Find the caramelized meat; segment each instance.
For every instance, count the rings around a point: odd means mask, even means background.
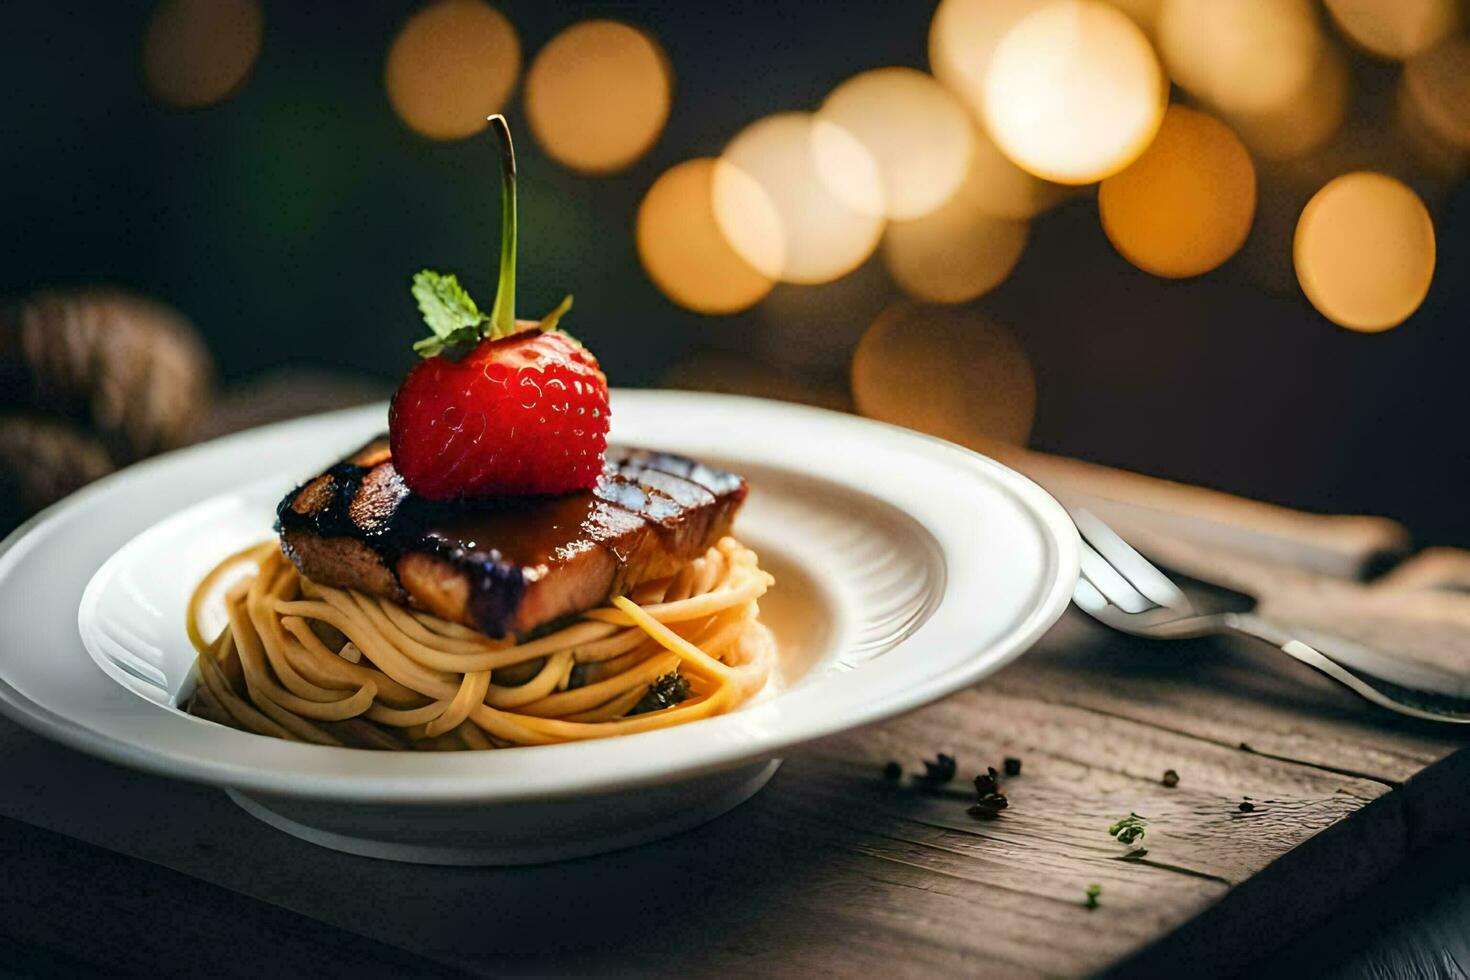
[[[286,496],[277,509],[283,551],[311,581],[394,599],[495,636],[522,635],[557,619],[589,609],[644,582],[669,575],[704,551],[727,532],[748,490],[743,478],[682,457],[650,451],[609,448],[603,474],[593,491],[550,497],[517,497],[449,504],[429,502],[410,492],[395,469],[384,437],[365,446]]]

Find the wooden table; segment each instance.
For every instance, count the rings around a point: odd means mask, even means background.
[[[1203,641],[1151,644],[1121,637],[1071,611],[1030,654],[982,684],[902,719],[814,745],[790,757],[767,788],[735,811],[693,832],[616,854],[535,868],[455,869],[385,863],[319,849],[257,823],[215,790],[132,772],[71,752],[0,720],[0,852],[8,883],[0,892],[0,966],[47,972],[84,970],[260,975],[268,973],[608,973],[921,976],[1212,974],[1243,968],[1368,888],[1417,850],[1470,827],[1470,732],[1399,720],[1362,702],[1264,645]],[[1376,587],[1236,562],[1229,570],[1284,615],[1353,617],[1355,609],[1378,610],[1362,635],[1415,636],[1414,651],[1443,665],[1460,656],[1470,621],[1470,561],[1441,553],[1413,562]],[[994,821],[969,816],[973,775],[1009,757],[1022,760],[1021,774],[1001,779],[1010,806]],[[941,751],[958,758],[958,778],[938,788],[884,778],[884,764],[895,759],[911,774]],[[1149,819],[1141,857],[1109,836],[1108,826],[1131,811]],[[1087,908],[1086,889],[1101,885],[1097,908]]]
[[[975,688],[889,724],[827,741],[791,757],[765,791],[728,815],[680,837],[620,853],[537,868],[457,869],[391,864],[324,851],[257,824],[216,791],[131,772],[76,754],[5,724],[0,812],[17,821],[0,828],[9,880],[0,914],[11,957],[59,952],[81,964],[147,971],[160,963],[245,974],[270,967],[335,972],[359,959],[403,972],[656,972],[676,974],[1011,975],[1151,972],[1182,964],[1205,974],[1241,966],[1284,941],[1390,871],[1410,850],[1470,824],[1470,759],[1455,731],[1393,722],[1271,650],[1205,642],[1151,645],[1125,641],[1070,613],[1032,654]],[[1023,760],[1021,775],[1002,779],[1011,806],[993,822],[969,817],[970,775],[1008,756]],[[884,779],[882,765],[892,758],[913,769],[940,750],[957,756],[961,776],[938,791]],[[1147,816],[1146,857],[1130,860],[1106,827],[1130,811]],[[1098,908],[1085,908],[1085,888],[1102,885]],[[1180,775],[1173,789],[1160,782],[1167,768]]]

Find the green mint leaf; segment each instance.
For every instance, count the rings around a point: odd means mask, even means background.
[[[435,337],[443,339],[467,328],[478,330],[488,320],[453,274],[443,274],[425,269],[416,274],[413,280],[412,293],[427,324]]]
[[[441,355],[446,355],[456,360],[479,342],[481,335],[480,326],[464,326],[453,331],[446,336],[430,336],[417,341],[413,346],[414,351],[425,358]]]

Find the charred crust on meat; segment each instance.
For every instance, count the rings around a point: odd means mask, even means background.
[[[394,468],[385,437],[371,441],[288,494],[276,510],[283,551],[304,574],[323,585],[351,588],[408,603],[494,636],[526,634],[627,591],[641,581],[670,574],[725,534],[748,489],[741,477],[673,454],[610,447],[602,477],[593,491],[554,497],[504,497],[491,500],[435,503],[413,494]]]

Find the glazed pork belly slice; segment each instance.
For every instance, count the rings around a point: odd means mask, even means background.
[[[596,606],[645,582],[672,574],[726,534],[748,490],[743,478],[683,457],[644,450],[610,448],[602,478],[592,491],[549,497],[512,497],[452,504],[432,503],[410,492],[394,468],[385,438],[376,439],[287,495],[277,510],[282,549],[307,578],[322,585],[352,589],[401,602],[494,636],[523,636],[549,623]]]

